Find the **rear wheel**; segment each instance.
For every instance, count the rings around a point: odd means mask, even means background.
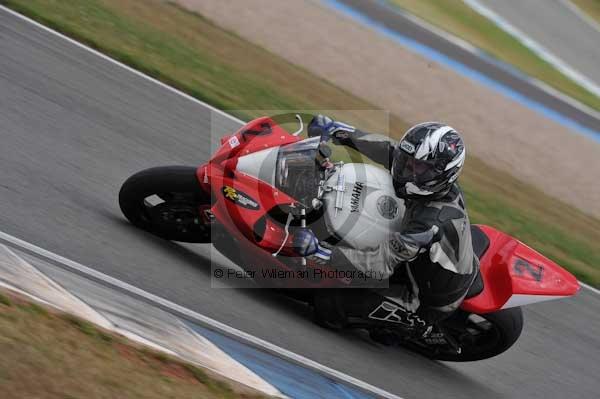
[[[442,323],[443,333],[446,337],[445,344],[427,342],[427,339],[412,342],[408,345],[413,349],[431,358],[446,361],[475,361],[493,357],[502,353],[512,346],[520,336],[523,325],[523,317],[521,308],[517,307],[480,315],[469,313],[460,310]],[[457,353],[457,348],[460,348],[460,353]]]
[[[200,213],[201,205],[210,205],[210,196],[200,188],[196,175],[196,168],[184,166],[168,166],[147,169],[137,173],[126,180],[119,193],[119,204],[123,213],[130,222],[140,228],[167,240],[196,243],[210,243],[210,227],[205,224],[205,218]]]

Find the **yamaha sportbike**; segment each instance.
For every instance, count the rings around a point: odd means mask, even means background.
[[[414,334],[416,320],[391,299],[382,295],[380,289],[360,285],[366,276],[350,272],[353,268],[349,267],[342,273],[328,264],[318,264],[296,255],[291,238],[296,229],[309,226],[324,243],[362,249],[374,248],[399,229],[405,207],[402,200],[395,196],[389,171],[364,163],[330,162],[331,150],[317,137],[302,139],[303,118],[311,115],[286,114],[255,119],[233,134],[222,138],[220,146],[208,162],[197,167],[171,166],[152,168],[134,174],[123,185],[119,194],[119,203],[123,213],[134,225],[168,240],[196,243],[210,243],[240,267],[261,286],[278,289],[313,306],[316,322],[329,327],[367,329],[378,342],[393,337],[395,342],[434,359],[453,361],[474,361],[498,355],[514,344],[520,335],[523,324],[522,305],[574,295],[580,289],[575,277],[547,258],[514,238],[490,226],[471,225],[474,251],[480,260],[480,269],[466,297],[457,311],[422,334]],[[294,134],[283,128],[292,122],[300,123]]]

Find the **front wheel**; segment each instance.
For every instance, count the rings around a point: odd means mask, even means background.
[[[473,314],[459,310],[448,319],[442,322],[442,327],[446,336],[453,341],[453,345],[427,342],[427,338],[410,343],[409,347],[433,359],[447,361],[457,361],[457,362],[482,360],[496,356],[507,350],[516,342],[520,335],[523,327],[523,317],[521,308],[515,307],[481,315]],[[457,353],[456,347],[460,347],[460,353]]]
[[[168,166],[147,169],[137,173],[126,180],[119,191],[119,205],[126,218],[134,225],[164,239],[183,242],[198,243],[210,243],[210,227],[206,225],[200,211],[200,206],[210,204],[210,196],[201,189],[196,176],[196,168],[184,166]]]

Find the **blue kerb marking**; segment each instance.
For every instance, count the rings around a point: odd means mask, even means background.
[[[600,132],[582,125],[578,122],[514,90],[508,86],[501,83],[459,62],[428,46],[426,46],[387,27],[381,23],[363,14],[351,7],[336,0],[321,0],[326,4],[333,8],[342,12],[357,21],[373,29],[403,46],[431,60],[449,67],[453,69],[464,76],[480,82],[502,94],[571,129],[600,143]]]
[[[258,375],[287,396],[296,399],[331,398],[360,399],[375,398],[360,390],[328,378],[314,371],[249,346],[210,330],[193,324],[187,324],[194,330],[216,345],[234,359]]]

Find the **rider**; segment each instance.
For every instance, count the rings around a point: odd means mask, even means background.
[[[479,267],[479,260],[473,251],[470,226],[462,192],[456,181],[463,167],[465,156],[465,147],[461,136],[452,127],[436,122],[428,122],[415,125],[407,131],[398,143],[385,136],[364,132],[323,115],[316,115],[308,126],[309,137],[321,136],[322,140],[351,147],[388,169],[392,175],[394,188],[397,196],[405,201],[406,209],[400,231],[393,233],[388,241],[368,252],[339,246],[334,249],[332,261],[342,253],[355,267],[364,270],[376,270],[390,277],[395,274],[405,276],[403,285],[390,284],[390,288],[383,291],[382,295],[400,305],[403,311],[416,315],[430,325],[446,317],[460,306],[475,278]],[[319,251],[321,245],[312,245],[310,250]]]

